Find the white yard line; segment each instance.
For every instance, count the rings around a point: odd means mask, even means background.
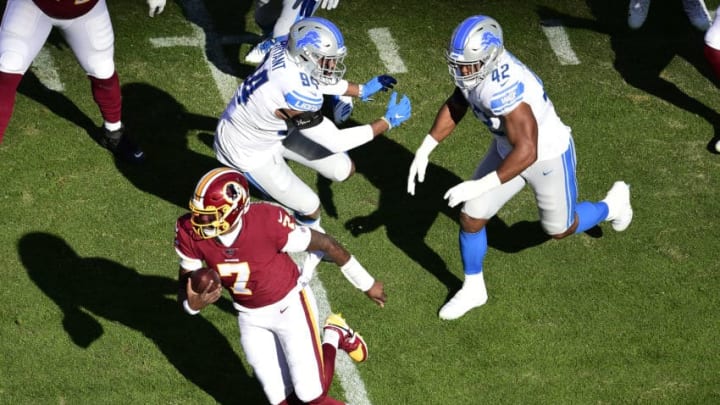
[[[572,48],[568,37],[564,28],[559,21],[554,20],[542,21],[541,27],[549,42],[561,65],[578,65],[580,62]]]
[[[40,82],[49,89],[55,91],[60,92],[64,91],[64,86],[55,67],[53,59],[46,47],[43,47],[32,63],[32,69]]]
[[[380,59],[388,70],[388,73],[404,73],[408,71],[403,61],[400,57],[398,51],[399,49],[388,28],[375,28],[368,30],[368,35],[378,49]]]

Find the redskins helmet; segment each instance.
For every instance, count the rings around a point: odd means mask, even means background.
[[[498,22],[489,16],[477,15],[468,18],[455,28],[446,51],[446,57],[450,74],[459,88],[471,89],[478,85],[495,67],[498,59],[504,48],[502,31]]]
[[[248,183],[244,175],[238,171],[225,167],[210,170],[199,181],[189,202],[189,207],[192,213],[191,222],[194,230],[197,235],[205,239],[209,239],[226,233],[237,223],[242,224],[242,217],[247,211],[249,207],[249,188]]]
[[[318,17],[310,17],[301,20],[292,25],[289,32],[287,47],[287,51],[291,59],[310,75],[322,84],[331,85],[335,84],[343,78],[346,68],[343,62],[347,52],[342,34],[334,24],[326,19]]]

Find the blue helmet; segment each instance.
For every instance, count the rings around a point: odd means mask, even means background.
[[[489,16],[477,15],[468,18],[458,25],[453,33],[446,51],[446,57],[450,74],[458,87],[468,89],[474,88],[494,69],[498,59],[504,48],[502,30],[498,22]]]
[[[322,83],[332,85],[341,80],[345,73],[346,69],[343,62],[347,52],[342,34],[334,24],[326,19],[318,17],[308,17],[297,22],[290,28],[287,45],[287,50],[290,57],[308,73]]]

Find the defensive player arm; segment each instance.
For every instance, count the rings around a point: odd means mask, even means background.
[[[326,119],[320,111],[301,111],[286,109],[280,109],[277,114],[282,118],[291,121],[292,125],[298,128],[301,134],[326,148],[334,153],[345,152],[368,142],[389,129],[389,123],[381,118],[376,120],[369,124],[347,128],[340,130],[330,119]]]
[[[456,88],[455,92],[450,96],[437,112],[435,120],[428,134],[433,137],[437,142],[441,142],[451,134],[457,125],[463,118],[467,112],[469,105],[462,93]]]
[[[538,130],[537,122],[530,106],[523,102],[514,109],[503,117],[507,138],[513,148],[497,169],[497,175],[502,183],[508,181],[521,173],[537,160]]]

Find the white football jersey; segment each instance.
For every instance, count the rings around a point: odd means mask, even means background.
[[[220,118],[215,143],[216,153],[233,157],[240,171],[251,171],[271,159],[275,150],[282,147],[282,140],[287,136],[288,130],[286,122],[275,115],[275,111],[282,108],[303,111],[317,111],[322,108],[323,96],[319,83],[290,59],[286,52],[284,43],[278,43],[271,48],[265,60],[239,87]]]
[[[539,77],[509,52],[505,50],[499,57],[495,69],[477,86],[471,90],[460,89],[469,103],[475,116],[487,126],[497,140],[498,153],[504,158],[511,152],[512,146],[508,141],[503,123],[500,117],[512,112],[522,101],[530,106],[538,124],[538,161],[544,160],[556,157],[568,149],[571,134],[570,128],[564,125],[556,113],[553,105],[544,90],[543,84]]]

